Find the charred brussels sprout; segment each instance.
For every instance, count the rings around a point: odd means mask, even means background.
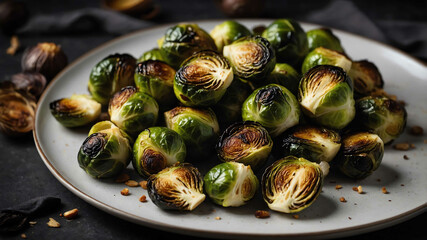
[[[91,130],[91,134],[87,137],[80,148],[78,155],[78,162],[80,167],[86,171],[91,176],[97,178],[108,178],[117,175],[129,164],[132,152],[131,140],[127,135],[111,122],[107,121],[95,124]]]
[[[290,19],[278,19],[272,23],[266,28],[262,34],[262,36],[270,42],[272,46],[276,53],[277,62],[290,64],[296,67],[300,64],[305,56],[308,52],[308,47],[307,38],[306,34],[299,24],[295,21]]]
[[[299,89],[299,101],[304,113],[322,126],[335,129],[341,129],[348,125],[353,119],[355,115],[355,103],[353,97],[353,88],[351,80],[341,68],[327,65],[320,65],[309,70],[303,77],[300,82]]]
[[[118,92],[111,98],[108,110],[111,121],[124,131],[133,136],[138,135],[143,130],[148,127],[154,126],[157,120],[159,107],[154,98],[142,92],[138,92],[135,87],[128,86]]]
[[[201,175],[197,168],[188,163],[182,163],[165,169],[156,174],[149,176],[147,183],[147,191],[150,198],[153,202],[155,204],[160,208],[168,210],[185,210],[190,211],[194,209],[205,200],[205,196],[203,193],[203,180]]]
[[[261,185],[263,197],[269,208],[275,211],[287,213],[296,213],[310,206],[318,197],[322,189],[324,175],[319,165],[319,164],[311,162],[303,158],[299,158],[292,156],[288,156],[275,162],[269,167],[265,171],[262,177],[262,181]]]
[[[300,110],[298,102],[292,93],[284,87],[276,84],[269,84],[269,85],[256,89],[246,100],[243,104],[242,109],[242,119],[245,121],[254,121],[259,123],[266,128],[272,137],[276,137],[287,129],[299,123]]]
[[[210,148],[215,142],[217,138],[219,130],[217,119],[214,112],[210,109],[202,109],[186,107],[175,107],[175,108],[164,113],[167,127],[177,132],[183,138],[187,148],[189,149],[188,154],[193,154],[192,157],[196,156],[205,155],[209,153],[211,149]]]
[[[276,61],[275,53],[270,44],[267,40],[259,36],[247,36],[237,40],[231,44],[224,47],[223,54],[229,61],[233,68],[234,74],[241,79],[245,81],[259,81],[268,75],[274,68]]]
[[[280,139],[278,150],[280,153],[279,157],[291,155],[304,158],[310,161],[319,163],[323,161],[330,162],[335,157],[339,150],[341,145],[341,136],[336,132],[322,127],[306,126],[298,126],[293,128]]]
[[[136,70],[134,78],[135,84],[139,91],[146,93],[151,96],[162,106],[171,106],[175,101],[173,90],[173,82],[175,77],[176,71],[171,67],[167,64],[161,61],[155,60],[146,60],[148,61],[141,62],[137,64]]]
[[[162,52],[162,56],[163,56],[167,63],[176,68],[178,68],[183,61],[194,53],[203,50],[216,50],[216,46],[214,41],[209,34],[199,27],[197,24],[182,23],[167,29],[165,36],[158,41],[159,47]]]
[[[372,63],[366,60],[362,60],[360,61],[356,61],[352,63],[351,68],[348,74],[353,81],[354,87],[355,95],[361,96],[365,96],[369,95],[379,89],[383,88],[384,82],[381,74],[376,66]]]
[[[318,47],[322,47],[336,51],[344,54],[344,50],[341,45],[339,38],[333,34],[333,33],[330,29],[326,28],[318,28],[320,29],[315,29],[311,30],[306,33],[308,42],[309,51],[311,51]]]
[[[386,97],[373,97],[369,96],[358,100],[356,104],[356,108],[357,114],[356,118],[358,124],[362,125],[362,127],[372,131],[377,134],[383,141],[386,144],[397,138],[403,132],[406,125],[407,114],[405,108],[395,101]]]
[[[162,54],[161,50],[159,48],[155,48],[153,49],[148,51],[142,54],[138,60],[138,62],[143,62],[148,60],[152,60],[165,61],[165,59]]]
[[[305,58],[302,65],[302,73],[304,74],[305,73],[312,68],[318,65],[330,65],[340,67],[346,72],[347,72],[351,69],[352,61],[349,59],[344,55],[340,53],[326,48],[320,47],[318,47],[309,53]]]
[[[232,20],[229,20],[215,26],[213,30],[209,33],[214,40],[218,51],[222,52],[224,46],[230,44],[236,40],[242,37],[251,35],[251,33],[249,29],[237,22]]]
[[[125,86],[134,85],[134,75],[136,64],[136,60],[131,56],[127,54],[115,54],[109,56],[105,58],[95,65],[91,72],[89,80],[88,88],[94,100],[99,102],[104,105],[107,105],[110,99],[113,95],[115,93]]]
[[[101,104],[92,99],[90,96],[84,95],[79,95],[75,94],[68,98],[64,98],[54,101],[50,103],[50,110],[52,114],[59,123],[66,127],[76,127],[85,125],[96,120],[101,112]]]
[[[248,201],[253,198],[259,186],[259,182],[252,170],[250,166],[245,166],[244,164],[235,162],[226,162],[218,165],[209,170],[204,177],[204,188],[207,195],[211,198],[213,202],[224,207],[236,207],[244,205]]]
[[[272,149],[273,143],[266,129],[256,122],[247,121],[236,123],[228,127],[222,134],[216,146],[216,150],[219,158],[223,161],[228,162],[237,162],[249,165],[254,169],[256,169],[264,164],[268,157]]]
[[[233,71],[227,60],[222,56],[215,52],[210,50],[205,50],[194,54],[183,62],[180,69],[176,72],[175,80],[173,86],[175,95],[180,102],[187,106],[210,106],[216,104],[222,97],[233,80]]]
[[[338,166],[341,172],[350,177],[358,179],[364,178],[368,176],[378,168],[381,163],[383,157],[384,151],[384,144],[380,137],[376,134],[365,132],[359,132],[361,133],[352,134],[347,136],[343,138],[341,150],[336,160]]]
[[[133,148],[133,155],[134,157],[132,163],[134,168],[138,173],[140,175],[144,177],[148,177],[153,174],[155,174],[167,167],[171,166],[178,162],[184,162],[186,155],[186,147],[184,142],[180,135],[174,131],[164,127],[151,127],[141,132],[135,142]]]
[[[266,82],[269,83],[274,83],[283,86],[293,93],[296,96],[298,92],[298,87],[301,76],[291,65],[284,63],[277,63],[274,69],[268,77],[267,76]]]

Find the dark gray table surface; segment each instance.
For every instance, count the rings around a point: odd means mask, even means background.
[[[166,238],[179,239],[204,239],[195,237],[179,235],[137,225],[120,219],[106,213],[90,205],[76,196],[59,183],[47,169],[38,154],[31,134],[17,139],[8,138],[0,134],[0,209],[5,208],[37,196],[49,195],[61,198],[62,202],[62,208],[34,220],[39,223],[16,234],[0,235],[0,239],[19,239],[21,233],[25,233],[29,239],[162,239]],[[50,35],[28,35],[20,37],[21,45],[26,46],[31,46],[43,41],[50,41],[61,45],[71,62],[89,50],[118,36],[97,32],[89,33]],[[414,1],[410,3],[399,1],[377,1],[375,5],[367,0],[354,3],[370,18],[377,20],[385,20],[426,21],[426,1]],[[226,17],[214,7],[213,1],[188,1],[158,0],[154,2],[162,6],[162,12],[154,24],[203,19],[222,19]],[[357,236],[342,238],[347,240],[364,239],[426,239],[427,233],[425,225],[427,221],[427,214],[425,213],[403,223],[381,230]],[[265,9],[261,17],[272,18],[289,17],[298,19],[301,14],[320,8],[331,1],[282,1],[277,6],[275,1],[267,1]],[[86,7],[99,7],[99,1],[87,1],[83,0],[67,1],[49,1],[26,1],[32,14],[45,14],[61,12]],[[6,55],[5,50],[9,45],[9,40],[6,36],[0,35],[0,81],[8,79],[11,75],[21,71],[20,62],[22,51],[13,56]],[[71,221],[58,217],[59,213],[74,208],[78,208],[80,212],[80,217]],[[63,227],[56,229],[48,228],[46,224],[49,217],[53,217],[61,223]]]

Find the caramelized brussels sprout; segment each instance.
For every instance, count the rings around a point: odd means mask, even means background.
[[[215,26],[213,30],[209,33],[215,42],[218,51],[221,52],[223,51],[223,47],[230,44],[236,40],[242,37],[246,36],[250,36],[251,34],[250,30],[248,29],[243,25],[237,22],[232,20],[229,20]]]
[[[271,73],[267,78],[266,81],[268,84],[273,83],[283,86],[296,96],[298,94],[298,90],[299,82],[301,78],[301,76],[291,65],[284,63],[277,63],[274,69]]]
[[[153,202],[155,204],[160,208],[168,210],[181,210],[192,211],[205,200],[205,196],[203,193],[203,180],[201,175],[197,168],[188,163],[183,163],[164,169],[158,173],[150,176],[147,182],[147,191],[150,198]]]
[[[381,163],[383,157],[384,151],[384,144],[380,137],[376,134],[365,132],[360,132],[343,137],[342,146],[341,150],[337,157],[336,162],[341,172],[350,177],[358,179],[364,178],[368,176],[378,168]]]
[[[302,158],[298,158],[293,156],[289,156],[276,161],[269,167],[265,171],[262,177],[261,187],[264,200],[271,210],[287,213],[296,213],[310,206],[318,197],[322,189],[324,175],[319,165]]]
[[[246,100],[243,104],[242,109],[242,119],[245,121],[253,121],[258,122],[268,130],[271,137],[276,137],[287,129],[299,123],[300,110],[298,102],[292,93],[284,87],[276,84],[269,84],[269,85],[256,89]]]
[[[24,91],[25,92],[32,95],[37,98],[42,94],[45,88],[47,83],[46,79],[42,74],[35,72],[21,72],[23,73],[14,74],[11,78],[11,82],[13,83],[16,90]]]
[[[209,34],[202,29],[196,24],[186,23],[181,23],[170,28],[166,31],[165,36],[158,41],[159,47],[166,62],[175,68],[178,68],[183,61],[194,53],[203,50],[216,50],[216,46],[214,41]]]
[[[142,54],[138,60],[138,62],[143,62],[149,60],[155,60],[162,61],[166,61],[162,54],[162,51],[158,48],[154,48]]]
[[[186,154],[192,154],[192,157],[207,155],[210,151],[216,140],[219,132],[219,127],[215,113],[210,108],[204,109],[185,107],[175,107],[175,108],[164,113],[167,127],[175,131],[180,134],[189,150]]]
[[[155,125],[158,115],[159,107],[154,98],[142,92],[138,92],[136,88],[131,86],[129,86],[122,89],[111,98],[108,110],[111,121],[123,130],[132,136],[136,136],[144,129]]]
[[[229,61],[233,68],[233,73],[243,81],[259,81],[272,72],[276,63],[275,53],[269,42],[265,39],[259,36],[246,36],[235,41],[231,44],[224,47],[223,54]]]
[[[159,172],[165,168],[173,165],[178,162],[184,162],[186,155],[186,147],[184,142],[180,135],[174,131],[164,127],[152,127],[147,129],[146,129],[140,133],[133,146],[133,158],[132,163],[134,168],[138,174],[144,177],[148,177]]]
[[[204,188],[207,195],[211,198],[213,202],[224,207],[236,207],[244,205],[248,201],[253,198],[259,186],[259,182],[252,170],[250,166],[245,166],[244,164],[235,162],[226,162],[218,165],[209,170],[204,177]]]
[[[349,77],[353,80],[355,95],[362,96],[367,96],[371,94],[377,90],[383,88],[384,83],[382,76],[377,67],[373,63],[366,60],[362,60],[360,61],[356,61],[352,63],[350,71],[348,73]]]
[[[91,176],[97,178],[107,178],[116,176],[129,164],[132,152],[132,148],[131,146],[132,142],[129,136],[112,123],[108,121],[100,122],[94,125],[90,132],[91,134],[86,138],[81,146],[77,156],[79,165],[87,173]]]
[[[379,136],[383,141],[385,145],[400,136],[403,132],[406,125],[407,115],[405,108],[397,102],[393,100],[386,97],[373,97],[369,96],[358,100],[356,103],[356,107],[357,117],[356,115],[357,123],[360,124],[364,129],[370,130],[379,135]]]
[[[122,88],[126,86],[134,85],[134,76],[136,64],[136,60],[131,55],[125,54],[113,54],[115,55],[110,55],[99,62],[92,68],[89,80],[88,87],[89,91],[92,95],[93,99],[104,105],[107,105],[111,97]]]
[[[136,71],[134,76],[135,84],[139,91],[146,93],[151,96],[162,106],[171,106],[176,100],[173,91],[173,84],[176,72],[174,69],[167,64],[161,61],[155,60],[146,60],[148,61],[141,62],[137,64]]]
[[[64,98],[54,101],[50,103],[50,110],[52,114],[59,123],[66,127],[74,127],[83,126],[96,120],[99,116],[101,112],[101,104],[94,100],[88,95],[73,94],[70,98]]]
[[[263,165],[267,159],[272,149],[273,143],[266,129],[258,123],[250,121],[239,122],[230,126],[222,133],[216,146],[217,155],[222,161],[229,162],[237,162],[249,165],[254,169],[256,169]]]
[[[296,67],[300,64],[305,56],[308,52],[308,45],[307,38],[306,34],[299,24],[299,23],[293,20],[289,19],[277,19],[267,27],[261,35],[270,42],[272,46],[276,53],[277,62],[290,64]]]
[[[217,103],[222,97],[233,80],[233,71],[227,60],[222,56],[214,51],[208,50],[204,50],[194,54],[183,62],[180,69],[177,71],[173,87],[174,89],[175,95],[181,103],[187,106],[211,106]]]
[[[302,64],[302,73],[304,74],[305,73],[312,68],[318,65],[330,65],[340,67],[347,73],[351,69],[352,61],[344,55],[340,53],[326,48],[320,47],[319,47],[308,53],[308,54],[305,58]]]
[[[336,51],[344,54],[344,50],[341,45],[339,38],[333,34],[333,32],[328,28],[317,28],[319,29],[314,29],[309,31],[306,33],[308,42],[309,51],[311,51],[318,47],[322,47]]]
[[[304,126],[298,126],[291,129],[282,136],[279,143],[280,146],[277,149],[280,157],[291,155],[304,158],[310,161],[319,163],[323,161],[330,162],[335,157],[339,150],[341,145],[341,137],[337,132],[320,127],[306,125]]]
[[[309,70],[303,77],[300,82],[299,89],[299,101],[303,111],[306,115],[324,127],[335,129],[341,129],[348,125],[353,119],[355,115],[355,103],[353,97],[353,88],[351,79],[347,75],[340,67],[325,65],[319,65]]]

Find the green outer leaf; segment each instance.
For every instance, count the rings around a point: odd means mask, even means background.
[[[340,67],[346,72],[350,72],[352,61],[345,56],[345,55],[335,51],[322,47],[318,47],[307,54],[303,61],[301,70],[303,74],[312,68],[318,65],[330,65]]]
[[[232,20],[227,20],[229,21],[224,21],[223,23],[216,25],[210,33],[211,36],[215,42],[217,48],[219,52],[222,52],[224,46],[230,44],[236,40],[242,37],[251,35],[251,31],[243,25],[237,22]]]
[[[274,70],[271,73],[267,78],[265,82],[269,84],[273,83],[278,84],[286,88],[290,91],[296,96],[298,94],[298,90],[299,82],[301,78],[301,74],[294,69],[291,65],[284,63],[276,63]]]
[[[309,51],[311,51],[318,47],[322,47],[330,49],[339,52],[344,53],[344,50],[341,45],[339,38],[335,35],[333,33],[330,29],[324,28],[317,28],[319,29],[314,29],[309,31],[306,33],[308,42]]]
[[[138,62],[141,62],[149,60],[156,60],[165,61],[165,59],[162,55],[162,51],[160,49],[156,48],[154,48],[142,54],[138,60]]]

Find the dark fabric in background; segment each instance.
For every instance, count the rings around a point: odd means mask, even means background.
[[[62,198],[62,210],[35,219],[38,223],[24,231],[30,239],[171,239],[201,239],[199,238],[179,235],[144,227],[127,222],[105,213],[86,203],[62,186],[52,175],[44,165],[37,152],[31,135],[18,139],[10,139],[0,134],[0,210],[35,197],[49,195]],[[20,30],[19,38],[23,47],[30,46],[43,41],[51,41],[61,45],[71,62],[86,52],[99,45],[120,35],[149,26],[153,26],[157,24],[204,19],[224,19],[225,17],[215,6],[212,0],[189,0],[185,1],[167,0],[153,0],[162,7],[161,15],[153,21],[142,21],[99,8],[99,1],[76,0],[70,1],[45,0],[41,1],[26,0],[32,15],[30,22]],[[348,1],[332,1],[268,0],[261,17],[268,18],[292,18],[302,21],[315,23],[355,33],[395,46],[420,59],[427,59],[427,1],[374,1],[370,0]],[[363,239],[425,239],[426,231],[424,226],[427,221],[427,214],[425,213],[415,218],[391,228],[345,239],[350,240]],[[15,56],[6,55],[5,50],[9,45],[9,39],[1,34],[0,41],[0,81],[8,79],[12,74],[20,72],[21,51]],[[73,221],[67,221],[57,215],[72,208],[79,208],[81,216]],[[61,223],[62,227],[58,229],[51,229],[46,226],[49,217],[53,217]],[[19,239],[19,233],[0,237],[7,239]]]

